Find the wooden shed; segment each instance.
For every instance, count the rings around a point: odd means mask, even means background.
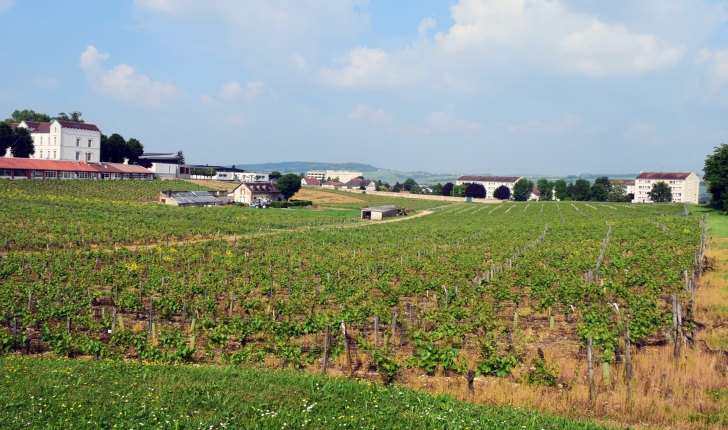
[[[369,220],[382,220],[383,218],[396,216],[405,213],[398,206],[390,205],[382,206],[365,208],[361,210],[361,215],[362,219]]]

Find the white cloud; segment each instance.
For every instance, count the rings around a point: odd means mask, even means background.
[[[643,137],[653,134],[655,130],[654,126],[650,124],[634,123],[623,135],[628,138]]]
[[[368,121],[375,124],[388,124],[394,122],[394,118],[382,108],[375,111],[372,111],[370,107],[360,103],[355,109],[346,116],[347,119],[362,121]]]
[[[321,68],[319,75],[325,83],[342,87],[395,86],[418,83],[429,76],[436,85],[443,84],[467,91],[475,88],[471,80],[482,81],[482,74],[496,68],[511,66],[533,66],[597,77],[640,74],[671,66],[680,61],[686,50],[684,46],[676,46],[654,34],[632,31],[626,25],[607,23],[592,15],[573,12],[560,0],[460,0],[450,8],[453,24],[446,32],[437,32],[431,40],[426,37],[427,30],[434,27],[435,21],[430,18],[423,19],[418,27],[419,38],[406,48],[387,50],[360,46],[350,51],[339,68]]]
[[[81,55],[79,61],[80,67],[85,71],[88,82],[93,89],[118,100],[156,108],[160,108],[175,100],[186,97],[185,91],[175,86],[168,80],[164,82],[152,81],[146,76],[137,72],[134,67],[125,64],[121,64],[109,70],[102,68],[103,64],[109,57],[108,53],[100,54],[95,46],[89,45]]]
[[[482,130],[482,125],[474,122],[469,122],[456,118],[453,114],[441,111],[437,111],[429,115],[427,119],[428,126],[430,130],[440,133],[455,133],[466,136],[472,136]]]
[[[264,86],[263,82],[247,82],[244,89],[238,81],[232,81],[221,86],[220,95],[227,100],[236,100],[234,99],[242,98],[250,102],[254,100],[259,95],[261,90]]]
[[[244,113],[240,112],[234,112],[225,118],[227,123],[232,125],[241,126],[245,126],[249,124],[250,120],[248,116]]]
[[[6,12],[15,4],[15,0],[0,0],[0,14],[2,14]]]
[[[715,51],[704,49],[699,53],[698,62],[706,67],[706,71],[708,76],[708,91],[712,94],[728,83],[728,49],[724,49]]]
[[[507,132],[512,133],[526,133],[549,134],[560,134],[571,130],[581,123],[581,119],[579,116],[571,114],[567,114],[564,119],[544,122],[536,120],[529,120],[523,123],[515,125],[504,124]]]
[[[61,85],[61,81],[54,77],[36,77],[32,82],[33,85],[39,88],[50,90],[58,89]]]
[[[299,69],[304,70],[306,67],[306,61],[304,57],[300,55],[296,54],[295,53],[293,57],[296,65]]]
[[[212,97],[208,95],[202,95],[200,99],[201,103],[204,105],[220,105],[221,103]]]

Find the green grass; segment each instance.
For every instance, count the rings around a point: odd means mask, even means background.
[[[690,211],[696,214],[708,214],[709,236],[716,238],[728,238],[728,215],[727,215],[721,211],[714,209],[706,205],[693,205],[688,207]]]
[[[446,396],[432,396],[397,387],[389,387],[291,372],[228,366],[222,367],[162,366],[112,361],[48,360],[16,357],[0,358],[0,429],[37,428],[102,429],[203,428],[285,429],[290,428],[477,429],[601,429],[600,425],[535,413],[523,409],[479,406],[458,402]]]

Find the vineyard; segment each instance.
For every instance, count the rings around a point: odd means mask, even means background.
[[[559,402],[568,403],[576,415],[637,422],[658,409],[670,423],[671,398],[702,405],[693,421],[701,425],[725,425],[713,419],[726,398],[705,393],[726,391],[725,364],[717,358],[703,372],[714,375],[707,387],[674,386],[658,403],[644,401],[654,393],[643,388],[646,378],[656,387],[660,377],[649,370],[654,350],[678,360],[694,345],[697,334],[695,294],[706,258],[705,217],[690,213],[690,207],[671,204],[644,205],[561,202],[487,205],[453,204],[404,222],[378,224],[359,220],[355,202],[342,203],[343,210],[255,210],[243,208],[176,208],[143,202],[157,194],[159,185],[145,183],[0,181],[0,229],[3,239],[0,266],[0,348],[5,353],[87,357],[173,364],[212,363],[259,365],[362,378],[386,384],[399,383],[496,404],[519,404],[514,395],[529,389],[535,395],[520,400],[529,407],[540,407],[538,397],[550,393],[560,401],[547,407],[565,413]],[[421,210],[434,202],[412,202]],[[617,398],[617,386],[626,388],[625,396]],[[362,195],[363,201],[387,202]],[[669,385],[663,373],[661,391]]]

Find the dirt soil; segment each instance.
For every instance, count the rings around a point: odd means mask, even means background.
[[[302,200],[310,200],[316,205],[324,205],[334,203],[364,203],[364,201],[356,198],[337,194],[324,191],[307,188],[303,188],[295,194],[291,199]]]
[[[232,191],[239,183],[211,180],[187,179],[186,181],[198,185],[216,189],[219,190],[227,190]]]

